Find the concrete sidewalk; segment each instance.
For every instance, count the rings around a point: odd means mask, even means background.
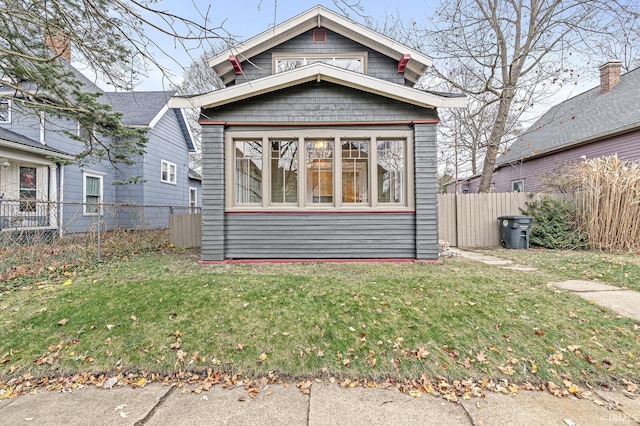
[[[611,392],[594,394],[594,401],[555,397],[545,392],[521,391],[519,395],[511,394],[488,393],[486,398],[474,398],[455,404],[427,394],[417,398],[392,390],[357,388],[342,388],[335,384],[316,382],[310,388],[310,394],[304,394],[294,386],[270,385],[261,390],[255,399],[251,398],[248,391],[241,387],[225,389],[217,386],[199,394],[183,392],[177,388],[153,384],[143,388],[117,387],[110,389],[87,388],[64,393],[44,391],[10,400],[0,400],[0,425],[143,425],[409,425],[608,425],[640,425],[640,399],[629,399],[622,394]]]
[[[568,281],[550,282],[549,285],[553,287],[571,292],[598,305],[611,309],[624,316],[640,321],[640,292],[626,289],[594,281],[578,280],[566,280]],[[456,249],[456,253],[461,257],[506,269],[521,271],[533,272],[537,271],[537,268],[514,264],[512,261],[491,255]]]

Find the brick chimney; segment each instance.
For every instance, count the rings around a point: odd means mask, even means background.
[[[69,62],[71,61],[71,53],[70,40],[64,36],[56,35],[46,35],[45,41],[47,46],[58,56],[64,59]]]
[[[618,60],[613,60],[605,63],[599,67],[600,73],[600,82],[601,94],[606,94],[614,87],[619,83],[621,74],[621,67],[622,63]]]

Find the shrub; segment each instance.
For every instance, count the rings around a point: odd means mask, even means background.
[[[541,199],[528,202],[526,210],[523,210],[523,214],[531,216],[534,218],[533,224],[530,236],[530,245],[553,249],[579,249],[588,247],[588,240],[586,234],[580,230],[578,223],[578,214],[575,208],[565,200],[560,199],[544,195]]]

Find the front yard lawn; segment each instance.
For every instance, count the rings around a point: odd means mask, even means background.
[[[165,250],[76,270],[73,274],[22,286],[7,284],[0,294],[0,385],[16,377],[65,376],[84,372],[111,375],[142,371],[167,374],[185,370],[205,372],[211,370],[254,377],[273,375],[290,378],[312,377],[378,381],[401,380],[425,377],[482,381],[507,379],[509,383],[555,384],[572,392],[605,383],[638,383],[640,379],[640,329],[636,323],[567,293],[546,287],[549,274],[537,274],[506,270],[463,259],[448,259],[440,264],[405,263],[385,264],[316,264],[198,265],[196,254],[175,250]],[[639,267],[623,257],[628,273],[637,277]]]

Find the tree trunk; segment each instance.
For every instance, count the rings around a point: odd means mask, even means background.
[[[515,90],[510,87],[503,90],[496,119],[493,125],[487,148],[478,192],[483,193],[488,193],[491,188],[491,184],[495,163],[502,139],[505,132],[507,117],[509,113]]]

